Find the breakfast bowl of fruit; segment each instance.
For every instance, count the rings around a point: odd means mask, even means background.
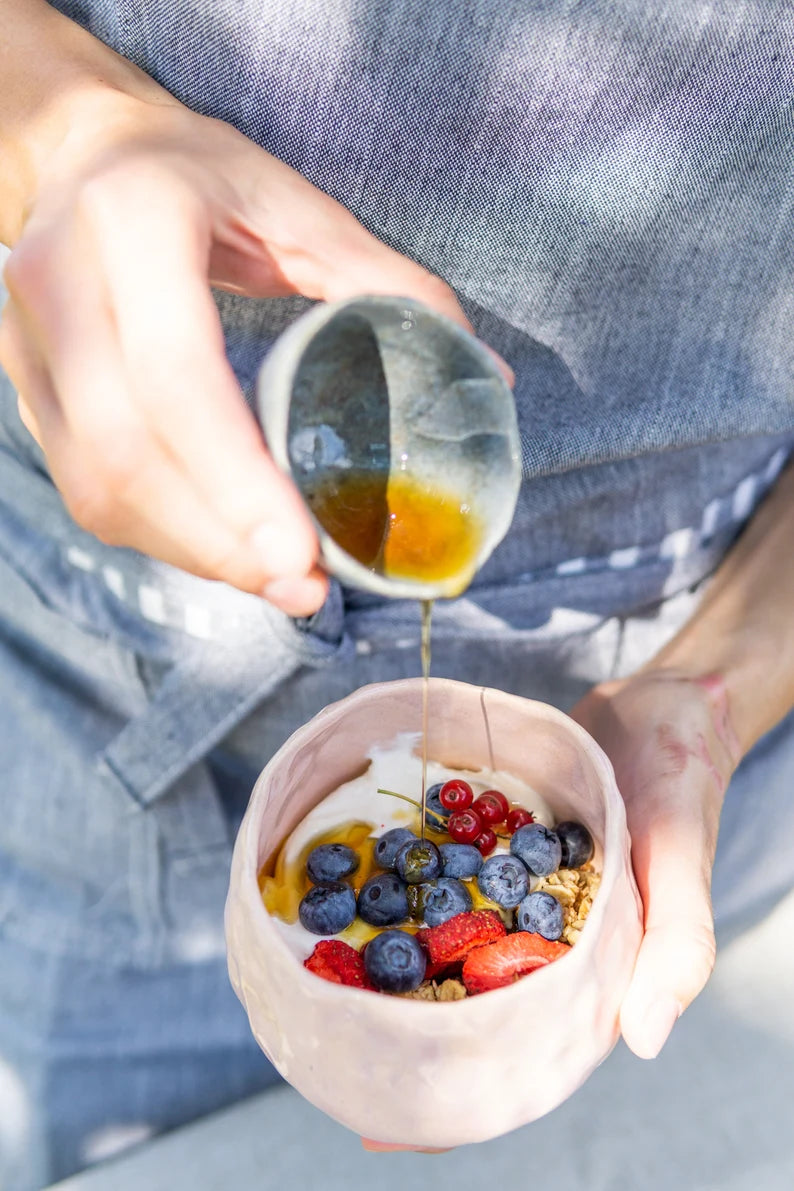
[[[494,690],[441,679],[430,679],[426,721],[420,679],[372,685],[327,708],[290,738],[269,763],[256,783],[234,850],[226,915],[230,981],[247,1012],[254,1037],[281,1074],[310,1101],[359,1134],[387,1143],[444,1147],[493,1138],[547,1113],[573,1092],[608,1054],[618,1037],[618,1016],[641,940],[641,909],[631,867],[624,809],[608,759],[583,729],[556,708]]]

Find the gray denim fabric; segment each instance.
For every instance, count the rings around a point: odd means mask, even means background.
[[[569,705],[593,683],[636,668],[692,614],[702,585],[771,486],[794,445],[791,318],[793,147],[792,4],[704,5],[621,0],[588,4],[507,1],[427,6],[400,0],[339,5],[313,0],[81,0],[57,5],[147,70],[192,108],[227,120],[347,205],[374,233],[451,281],[478,331],[514,366],[525,476],[513,529],[463,598],[435,609],[432,671]],[[234,829],[255,774],[288,734],[328,702],[370,681],[418,673],[418,610],[333,587],[327,606],[309,622],[292,622],[258,600],[96,541],[73,524],[49,478],[42,455],[19,423],[10,384],[0,376],[0,753],[4,795],[0,829],[0,1092],[15,1110],[0,1118],[0,1185],[7,1191],[29,1191],[128,1141],[167,1128],[261,1086],[274,1076],[254,1046],[225,976],[221,914]],[[794,839],[794,727],[790,719],[767,738],[740,770],[729,794],[715,878],[715,906],[723,917],[752,913],[789,883]],[[267,302],[218,296],[230,359],[247,397],[267,346],[306,304],[301,298]],[[774,819],[780,846],[771,860],[740,810],[750,798],[758,825]]]

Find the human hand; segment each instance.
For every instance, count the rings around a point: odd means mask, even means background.
[[[723,796],[742,753],[731,721],[725,684],[718,677],[691,678],[678,671],[649,669],[627,679],[600,684],[570,712],[602,746],[612,762],[626,809],[634,870],[644,908],[644,936],[631,983],[621,1009],[621,1028],[625,1041],[638,1057],[651,1058],[657,1056],[680,1014],[702,990],[711,973],[716,955],[710,895],[710,883]]]
[[[318,545],[311,522],[294,488],[274,467],[226,359],[221,329],[209,286],[263,298],[291,294],[333,300],[365,292],[410,295],[468,327],[456,297],[441,280],[376,240],[345,209],[228,125],[196,115],[151,83],[145,99],[113,92],[81,105],[64,140],[43,169],[5,273],[10,298],[0,326],[0,360],[20,393],[20,416],[45,452],[53,477],[75,521],[109,544],[133,547],[193,573],[262,595],[291,615],[310,615],[324,600],[328,582],[317,564]]]
[[[629,989],[621,1009],[621,1029],[626,1042],[639,1057],[652,1058],[659,1052],[678,1017],[705,985],[714,964],[715,947],[710,898],[710,880],[721,808],[728,782],[740,758],[740,747],[731,724],[725,685],[718,677],[692,678],[677,670],[658,669],[641,672],[629,678],[596,686],[570,713],[599,742],[611,760],[626,808],[634,869],[644,907],[645,933]],[[365,1149],[375,1152],[417,1148],[361,1139]]]

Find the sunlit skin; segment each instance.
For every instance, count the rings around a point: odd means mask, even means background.
[[[444,282],[374,239],[345,209],[228,125],[193,114],[141,72],[39,0],[0,0],[0,240],[14,248],[5,275],[11,298],[0,323],[0,360],[18,389],[22,420],[40,444],[69,510],[80,525],[112,544],[131,546],[192,572],[262,595],[289,614],[307,614],[319,608],[327,590],[313,529],[296,493],[272,465],[228,363],[209,284],[234,292],[267,297],[297,293],[332,300],[366,292],[408,295],[468,326],[454,293]],[[624,1038],[639,1056],[657,1054],[678,1015],[702,988],[713,965],[714,943],[709,888],[721,803],[739,758],[794,706],[794,485],[789,471],[724,563],[692,620],[642,673],[595,688],[573,712],[602,744],[614,763],[629,815],[634,865],[645,908],[646,934],[621,1019]],[[371,1149],[411,1148],[364,1142]]]
[[[75,521],[107,543],[133,547],[196,574],[257,593],[291,614],[310,614],[322,605],[328,581],[317,565],[317,538],[298,494],[272,464],[224,353],[223,335],[209,285],[262,298],[295,294],[331,301],[367,292],[412,296],[468,327],[457,299],[447,284],[373,238],[346,210],[227,124],[196,115],[124,60],[37,0],[2,0],[3,44],[0,48],[0,239],[14,247],[4,275],[10,295],[0,330],[0,360],[18,389],[22,420],[44,450],[54,478]],[[49,46],[40,78],[28,62],[33,44]]]

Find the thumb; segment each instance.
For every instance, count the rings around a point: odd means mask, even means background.
[[[645,933],[631,983],[621,1009],[621,1029],[625,1041],[639,1058],[654,1058],[662,1048],[679,1016],[704,987],[714,967],[715,943],[710,895],[711,847],[706,830],[675,816],[666,819],[654,818],[634,829],[632,855],[645,911]]]

